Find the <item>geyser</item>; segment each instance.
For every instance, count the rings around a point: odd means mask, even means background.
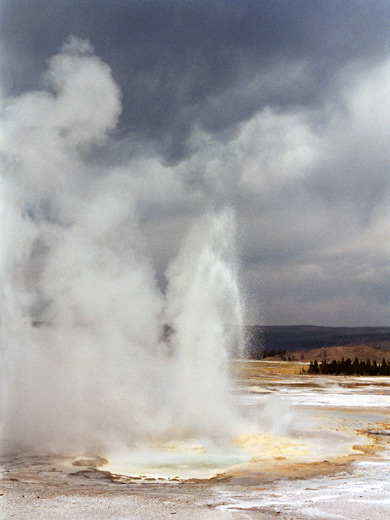
[[[238,287],[234,249],[234,213],[230,210],[211,212],[196,219],[176,258],[170,263],[167,273],[168,286],[164,293],[158,288],[150,260],[145,256],[142,236],[137,219],[137,203],[129,174],[113,168],[96,172],[87,158],[97,146],[102,145],[117,122],[120,112],[120,92],[112,77],[110,68],[99,59],[88,42],[71,37],[49,62],[45,79],[48,90],[28,93],[2,102],[1,255],[2,317],[1,422],[3,445],[6,450],[30,447],[48,450],[102,450],[170,439],[217,438],[234,434],[240,424],[230,400],[226,367],[229,354],[242,348],[242,312]],[[170,335],[163,333],[169,325]]]

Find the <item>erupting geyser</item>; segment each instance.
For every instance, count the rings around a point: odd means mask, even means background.
[[[89,43],[71,37],[58,54],[51,59],[46,77],[47,90],[25,94],[17,98],[3,100],[1,146],[2,166],[1,203],[2,361],[1,386],[2,399],[1,422],[3,445],[8,450],[29,447],[60,450],[99,449],[175,439],[227,436],[236,431],[238,419],[230,402],[226,366],[229,353],[242,348],[242,313],[235,269],[234,250],[234,214],[228,209],[198,218],[167,271],[168,285],[164,295],[158,287],[150,262],[143,252],[142,237],[137,222],[137,208],[131,176],[114,168],[96,172],[87,158],[95,147],[102,144],[116,124],[120,113],[120,93],[108,66],[96,57]]]

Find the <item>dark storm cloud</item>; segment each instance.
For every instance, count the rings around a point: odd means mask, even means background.
[[[196,123],[213,132],[219,132],[238,122],[248,119],[256,110],[266,105],[281,106],[319,104],[336,71],[351,59],[379,59],[390,42],[388,26],[390,3],[374,1],[254,1],[143,1],[39,0],[2,0],[1,17],[3,85],[7,93],[17,93],[39,87],[47,58],[56,53],[68,34],[90,39],[98,55],[112,66],[114,77],[122,89],[124,110],[119,131],[123,134],[130,132],[154,141],[168,159],[177,159],[187,154],[186,140]]]
[[[266,324],[309,323],[335,325],[384,325],[390,321],[389,287],[390,227],[389,155],[390,59],[390,2],[346,0],[189,1],[5,0],[1,1],[1,85],[6,96],[49,87],[43,83],[48,58],[56,54],[70,34],[89,40],[100,58],[109,65],[122,94],[123,111],[117,128],[103,148],[93,149],[87,159],[92,176],[117,168],[128,178],[135,195],[149,255],[153,260],[160,285],[165,286],[164,273],[194,217],[209,207],[233,206],[238,214],[239,247],[250,320],[257,323],[262,313]]]

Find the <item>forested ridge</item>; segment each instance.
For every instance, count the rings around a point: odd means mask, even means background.
[[[246,330],[248,357],[255,359],[261,359],[265,354],[284,352],[284,354],[302,350],[308,350],[325,347],[352,345],[366,345],[381,348],[390,349],[390,327],[328,327],[305,325],[293,326],[248,326]]]

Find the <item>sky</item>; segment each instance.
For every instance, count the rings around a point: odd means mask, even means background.
[[[247,322],[269,325],[307,324],[345,326],[390,325],[390,214],[388,177],[390,166],[390,2],[383,0],[275,0],[271,1],[103,0],[0,0],[0,65],[2,98],[12,99],[33,91],[47,90],[47,61],[58,52],[70,36],[89,42],[91,51],[107,65],[120,92],[121,110],[119,120],[104,143],[85,152],[90,169],[97,177],[107,171],[119,170],[130,178],[136,197],[145,247],[161,287],[167,284],[164,274],[193,219],[210,209],[231,208],[237,217],[239,270],[247,311]]]

